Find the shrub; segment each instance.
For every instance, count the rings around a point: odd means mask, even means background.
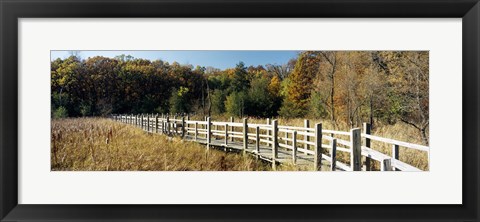
[[[225,111],[225,104],[226,96],[224,91],[223,90],[215,89],[211,95],[211,107],[213,114],[223,114]]]
[[[268,90],[269,83],[269,79],[265,78],[254,78],[251,83],[251,87],[248,92],[248,102],[247,111],[248,115],[259,116],[265,117],[268,116],[272,116],[274,112],[272,108],[274,100],[270,94]]]
[[[243,114],[244,109],[245,97],[243,93],[235,92],[233,92],[227,97],[225,103],[226,112],[232,116],[242,116]]]
[[[278,113],[279,113],[280,116],[290,118],[297,117],[301,117],[304,115],[304,111],[296,106],[295,103],[294,103],[287,98],[289,97],[285,98],[283,103]]]
[[[85,117],[86,116],[90,116],[92,114],[91,111],[91,106],[88,104],[82,104],[80,107],[80,111],[81,115]]]
[[[310,115],[315,118],[326,118],[328,114],[328,113],[321,98],[321,94],[318,92],[312,92],[309,104],[309,107]]]
[[[189,89],[185,87],[180,87],[180,89],[171,91],[173,92],[169,100],[170,108],[170,113],[188,113],[189,109],[189,104],[187,100],[186,102],[186,95],[189,91]]]
[[[68,116],[68,112],[66,108],[62,106],[61,106],[57,108],[53,114],[53,117],[56,119],[63,118],[67,118]]]

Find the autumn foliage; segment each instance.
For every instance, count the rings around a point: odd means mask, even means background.
[[[171,64],[160,60],[153,61],[122,55],[114,58],[98,57],[83,59],[74,56],[64,59],[58,59],[51,62],[52,117],[81,116],[106,116],[113,113],[188,113],[200,115],[219,115],[273,117],[309,117],[327,119],[334,123],[345,124],[351,127],[359,126],[364,122],[370,122],[374,127],[378,124],[388,125],[402,122],[416,130],[423,139],[424,144],[428,144],[429,108],[429,53],[425,51],[305,51],[285,64],[266,64],[262,66],[247,66],[242,62],[231,68],[223,70],[212,67],[181,65],[175,62]]]

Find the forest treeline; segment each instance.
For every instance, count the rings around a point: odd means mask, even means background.
[[[392,124],[401,121],[417,129],[428,145],[429,103],[429,53],[425,51],[306,51],[300,53],[285,64],[267,64],[263,66],[247,66],[241,61],[235,67],[222,70],[211,67],[184,65],[174,62],[170,64],[160,60],[153,61],[121,55],[114,58],[100,57],[81,59],[77,56],[71,56],[65,59],[57,59],[51,62],[51,95],[52,117],[105,116],[114,113],[193,113],[205,115],[219,115],[271,117],[275,116],[290,117],[307,117],[328,119],[334,122],[342,121],[352,126],[358,126],[363,122]]]

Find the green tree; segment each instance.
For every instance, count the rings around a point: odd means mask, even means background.
[[[313,91],[310,98],[309,107],[310,115],[315,118],[323,118],[327,117],[328,113],[325,106],[324,105],[323,100],[320,93],[315,91]]]
[[[245,104],[245,96],[243,92],[233,92],[228,96],[227,97],[225,103],[225,107],[228,114],[232,116],[236,116],[239,117],[243,116],[244,112]]]
[[[211,100],[212,104],[211,107],[213,114],[223,114],[225,111],[225,105],[226,95],[224,91],[219,89],[215,89],[211,95]]]
[[[273,105],[273,99],[268,89],[269,84],[270,80],[264,77],[254,78],[251,83],[251,87],[248,92],[248,101],[246,109],[246,113],[249,115],[265,117],[268,116],[272,116],[274,112],[272,109]]]
[[[318,53],[314,52],[304,52],[299,55],[297,62],[293,71],[289,78],[290,82],[288,90],[288,103],[293,103],[288,105],[288,109],[293,111],[299,115],[297,116],[302,116],[305,114],[308,107],[309,98],[311,93],[313,79],[315,78],[318,72],[319,66],[319,58]]]
[[[188,113],[189,111],[189,107],[187,102],[186,101],[186,96],[189,90],[189,89],[185,87],[181,87],[178,90],[174,89],[171,96],[169,100],[170,108],[170,113]]]
[[[67,118],[68,116],[68,112],[66,108],[62,106],[61,106],[59,107],[55,110],[55,111],[53,115],[53,118],[57,118],[55,119],[62,118]]]
[[[240,92],[245,90],[249,88],[249,83],[248,79],[247,72],[245,65],[243,62],[239,62],[234,70],[234,73],[233,78],[230,85],[231,91]]]
[[[283,102],[282,105],[282,106],[278,112],[280,116],[290,118],[299,117],[305,114],[298,108],[294,102],[290,101],[288,97],[286,97]]]

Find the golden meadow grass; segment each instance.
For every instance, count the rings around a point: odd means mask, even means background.
[[[268,171],[272,170],[270,164],[257,160],[253,156],[236,153],[226,153],[222,151],[213,149],[207,152],[204,145],[183,141],[179,138],[171,138],[158,134],[148,134],[140,129],[133,126],[112,121],[108,119],[96,118],[77,118],[52,120],[51,145],[51,169],[61,171]],[[404,124],[398,123],[394,125],[380,125],[371,132],[374,135],[422,145],[421,138],[414,129]],[[423,170],[428,170],[428,154],[424,152],[400,147],[400,160]],[[310,120],[311,125],[317,122],[322,122],[324,129],[331,129],[348,131],[349,127],[344,124],[333,124],[328,121]],[[391,146],[383,143],[372,141],[371,146],[374,149],[391,156]],[[279,125],[303,126],[303,119],[289,119],[279,118]],[[311,170],[288,164],[283,164],[275,170],[293,171],[300,170]],[[349,153],[338,152],[336,159],[345,163],[349,163]],[[265,119],[250,118],[248,122],[259,123],[266,123]],[[216,121],[228,121],[229,117],[223,116],[212,118]],[[379,164],[373,160],[374,169],[379,169]],[[192,117],[192,119],[201,119],[201,117]]]
[[[232,153],[226,153],[222,151],[212,149],[207,152],[204,146],[191,142],[186,142],[176,138],[171,138],[158,134],[148,134],[140,129],[126,124],[118,123],[108,119],[94,118],[78,118],[76,119],[68,119],[52,120],[51,145],[51,169],[57,171],[254,171],[258,170],[265,171],[271,170],[270,165],[247,155]],[[285,166],[279,169],[295,170],[297,168]]]

